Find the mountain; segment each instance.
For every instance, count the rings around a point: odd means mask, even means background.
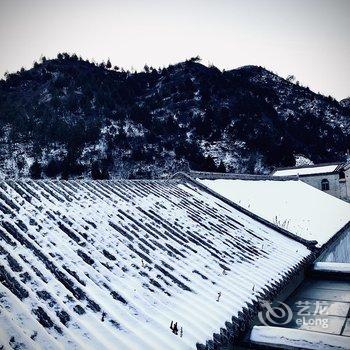
[[[350,108],[350,97],[349,97],[347,98],[346,98],[340,101],[340,104],[344,107]]]
[[[8,74],[0,82],[0,172],[2,177],[47,177],[70,178],[74,177],[113,178],[157,177],[188,169],[215,171],[254,172],[266,173],[276,166],[289,166],[295,163],[294,154],[302,154],[315,163],[342,160],[350,144],[350,105],[315,93],[293,81],[293,76],[286,80],[261,67],[248,66],[228,71],[221,71],[213,66],[204,66],[195,58],[161,69],[146,66],[142,72],[129,72],[112,66],[110,62],[98,64],[64,53],[49,61],[45,57],[31,69]]]

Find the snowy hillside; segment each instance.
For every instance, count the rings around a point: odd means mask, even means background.
[[[59,54],[56,60],[48,60],[44,58],[31,69],[9,74],[0,83],[0,177],[65,178],[89,177],[95,178],[151,178],[168,175],[180,170],[227,171],[234,172],[267,173],[274,167],[295,165],[294,154],[301,154],[316,163],[342,160],[350,143],[350,109],[346,101],[341,103],[316,93],[289,80],[284,79],[261,67],[248,66],[228,71],[221,71],[213,66],[208,67],[200,64],[197,58],[164,68],[158,69],[146,66],[143,72],[127,72],[108,63],[100,65],[82,60],[75,55]]]

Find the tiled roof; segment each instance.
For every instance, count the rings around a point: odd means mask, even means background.
[[[213,348],[214,344],[225,343],[237,335],[241,326],[249,320],[256,308],[257,300],[271,296],[278,291],[297,270],[313,256],[306,246],[275,231],[225,203],[194,184],[183,180],[158,181],[0,181],[0,344],[6,348],[24,345],[28,348],[111,349],[125,350],[174,349]]]

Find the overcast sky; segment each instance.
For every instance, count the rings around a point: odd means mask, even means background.
[[[151,0],[145,1],[127,0],[0,0],[0,76],[6,71],[16,71],[22,67],[29,68],[42,54],[51,58],[64,51],[77,53],[83,57],[100,61],[110,58],[113,64],[129,69],[141,69],[145,63],[154,67],[165,66],[198,55],[202,57],[204,64],[212,63],[222,69],[230,69],[249,64],[261,65],[285,77],[291,73],[303,84],[318,92],[340,99],[350,96],[350,0],[179,0]]]

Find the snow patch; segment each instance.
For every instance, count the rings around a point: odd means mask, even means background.
[[[347,337],[302,330],[276,327],[262,326],[255,326],[252,331],[249,339],[254,342],[261,343],[266,345],[286,347],[292,347],[305,349],[330,350],[350,349],[350,345],[349,338]]]
[[[315,271],[328,272],[333,272],[337,273],[338,272],[350,274],[350,263],[345,263],[325,262],[316,262],[314,265],[314,269]]]

